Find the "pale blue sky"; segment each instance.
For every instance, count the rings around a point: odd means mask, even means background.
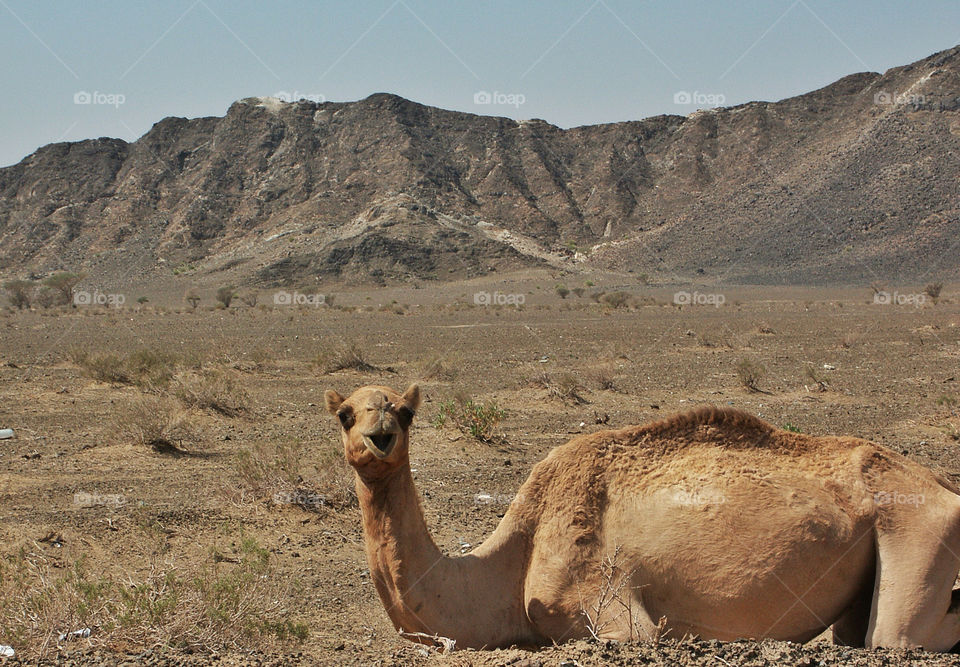
[[[662,113],[688,114],[698,106],[780,99],[821,87],[847,74],[905,64],[960,43],[960,3],[955,0],[753,0],[734,2],[671,0],[481,0],[358,0],[257,2],[245,0],[0,0],[0,52],[3,102],[0,106],[0,166],[15,163],[38,147],[51,142],[105,136],[134,140],[165,116],[223,115],[232,101],[245,97],[280,93],[336,101],[356,100],[375,92],[392,92],[425,104],[482,114],[545,119],[561,127],[641,118]],[[502,93],[488,105],[474,102],[479,91]],[[675,104],[675,95],[690,92],[691,104]],[[74,103],[79,92],[91,93],[89,105]]]

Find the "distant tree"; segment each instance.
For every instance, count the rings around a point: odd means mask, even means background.
[[[225,308],[229,308],[232,301],[236,294],[235,288],[231,286],[225,286],[219,288],[216,293],[216,298]]]
[[[77,284],[84,278],[84,274],[80,273],[64,272],[59,272],[50,276],[43,280],[43,285],[51,289],[56,295],[56,301],[63,305],[70,305],[73,301],[73,291]]]
[[[195,310],[199,304],[200,300],[200,296],[197,294],[195,290],[191,289],[186,292],[184,297],[185,301],[189,304],[191,308]]]
[[[57,304],[62,299],[62,295],[51,287],[44,285],[37,290],[34,301],[43,308],[49,308]]]
[[[935,282],[927,284],[924,288],[924,292],[936,303],[940,295],[942,290],[943,284],[942,282]]]
[[[16,279],[5,282],[3,286],[11,305],[21,310],[25,308],[29,308],[31,304],[31,295],[35,286],[31,281]]]

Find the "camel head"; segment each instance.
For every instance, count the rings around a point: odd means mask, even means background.
[[[381,477],[409,460],[409,428],[420,403],[420,392],[417,384],[412,384],[402,395],[385,386],[364,386],[346,398],[331,389],[324,394],[327,410],[339,419],[347,461],[364,477]]]

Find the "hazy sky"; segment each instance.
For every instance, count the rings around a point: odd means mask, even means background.
[[[331,101],[355,100],[376,92],[392,92],[425,104],[482,114],[545,119],[562,127],[647,117],[663,113],[687,114],[700,107],[780,99],[821,87],[847,74],[905,64],[960,43],[960,3],[956,0],[763,0],[735,2],[669,0],[476,0],[371,0],[258,2],[241,0],[0,0],[0,166],[15,163],[44,143],[103,136],[135,140],[163,117],[223,115],[232,101],[249,96],[282,94]]]

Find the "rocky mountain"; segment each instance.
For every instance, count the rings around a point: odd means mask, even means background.
[[[272,98],[250,98],[234,103],[223,117],[163,119],[135,143],[106,138],[45,146],[16,165],[0,170],[0,274],[10,276],[64,269],[158,276],[186,266],[201,277],[227,271],[263,286],[319,280],[380,281],[457,278],[527,266],[594,267],[645,274],[654,280],[677,282],[827,283],[914,280],[960,277],[960,87],[960,46],[912,64],[878,73],[852,74],[822,89],[790,99],[563,130],[542,120],[516,121],[431,108],[385,93],[350,103],[283,102]]]

